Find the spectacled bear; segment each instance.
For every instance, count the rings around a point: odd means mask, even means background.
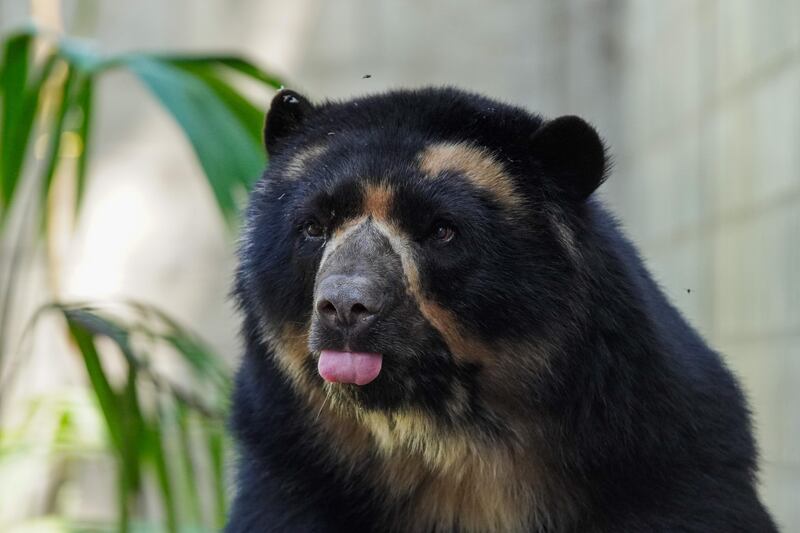
[[[232,425],[240,450],[237,490],[227,532],[292,531],[347,532],[361,531],[710,532],[769,532],[777,530],[756,492],[757,456],[745,400],[733,375],[665,297],[614,220],[593,196],[609,167],[605,146],[592,126],[574,115],[546,120],[525,110],[452,88],[397,91],[345,101],[314,104],[297,92],[281,90],[272,102],[263,132],[271,163],[252,194],[241,245],[235,292],[244,317],[245,352],[234,390]]]

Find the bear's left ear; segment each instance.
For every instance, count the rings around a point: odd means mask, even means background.
[[[302,123],[313,110],[313,105],[303,96],[297,92],[285,89],[281,89],[272,100],[266,119],[264,130],[264,141],[267,152],[273,156],[280,140],[298,129]]]
[[[594,128],[578,116],[563,116],[543,124],[533,135],[531,142],[532,156],[542,167],[546,174],[554,180],[554,185],[575,201],[582,202],[604,181],[607,169],[605,146]]]

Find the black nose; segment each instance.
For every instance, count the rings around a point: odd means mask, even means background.
[[[356,333],[368,327],[375,319],[382,308],[384,296],[381,290],[363,276],[331,275],[321,281],[317,289],[316,309],[321,320],[329,327],[349,330],[350,333]]]

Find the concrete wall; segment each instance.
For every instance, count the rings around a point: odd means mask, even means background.
[[[617,165],[603,192],[671,298],[739,374],[750,396],[763,456],[762,495],[786,531],[800,528],[800,307],[800,3],[795,0],[678,0],[666,2],[623,1],[425,0],[252,0],[100,2],[64,1],[67,30],[97,39],[108,52],[137,48],[231,49],[241,51],[280,73],[314,98],[342,97],[399,86],[451,83],[530,107],[549,116],[577,112],[592,121],[608,140]],[[88,208],[77,243],[66,251],[65,293],[72,296],[113,298],[133,294],[160,305],[209,334],[220,350],[235,355],[235,321],[224,301],[231,266],[230,245],[220,230],[196,163],[172,124],[129,78],[121,75],[109,78],[100,90],[97,158]],[[25,17],[20,0],[0,0],[0,28],[6,28]]]
[[[800,391],[800,128],[800,3],[793,1],[758,2],[723,0],[703,2],[649,3],[626,3],[622,42],[625,57],[621,71],[622,117],[617,144],[617,182],[609,191],[612,201],[669,295],[739,374],[750,397],[763,458],[763,496],[787,532],[800,528]]]

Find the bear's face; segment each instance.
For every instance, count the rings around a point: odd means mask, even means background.
[[[588,124],[571,116],[549,122],[496,102],[451,90],[426,90],[314,107],[298,94],[283,90],[273,102],[264,134],[272,162],[252,197],[242,248],[237,291],[261,338],[270,345],[280,366],[297,387],[310,394],[322,393],[334,405],[380,411],[422,410],[450,422],[485,416],[495,405],[508,405],[535,385],[552,352],[553,333],[566,326],[557,322],[574,314],[575,299],[564,299],[579,272],[581,204],[603,178],[605,161],[602,143]]]

